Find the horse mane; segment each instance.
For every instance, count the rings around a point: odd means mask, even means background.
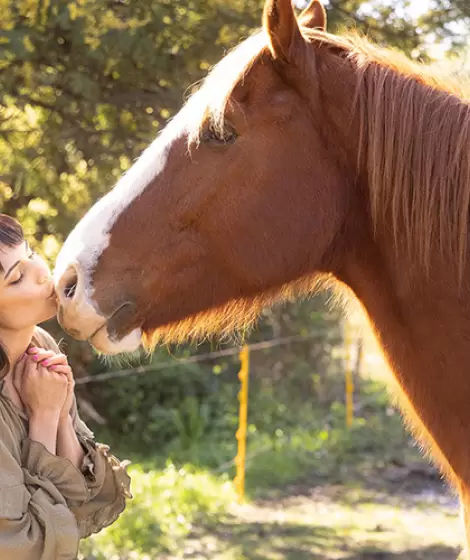
[[[198,84],[194,84],[194,92],[188,100],[184,109],[188,134],[188,147],[199,142],[200,136],[206,124],[210,124],[217,132],[222,133],[225,127],[225,111],[231,95],[234,89],[243,79],[246,74],[257,60],[263,48],[267,46],[267,39],[261,30],[254,33],[227,53],[212,69],[206,77]]]
[[[455,266],[461,281],[467,255],[470,194],[470,90],[467,78],[442,71],[436,67],[413,62],[399,52],[378,47],[355,33],[344,37],[324,34],[329,46],[346,48],[348,57],[354,61],[358,70],[355,96],[360,125],[358,162],[364,162],[368,179],[371,218],[376,234],[379,229],[391,228],[396,249],[405,249],[412,262],[419,263],[428,273],[435,251],[451,266]]]

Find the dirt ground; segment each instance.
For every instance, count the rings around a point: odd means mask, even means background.
[[[372,477],[366,487],[363,481],[337,486],[311,486],[307,484],[286,488],[281,494],[243,506],[237,506],[224,522],[209,528],[201,528],[194,532],[180,558],[190,559],[237,560],[305,560],[309,559],[376,560],[454,560],[458,557],[463,536],[457,500],[447,492],[434,472],[414,472],[408,468],[392,466]]]

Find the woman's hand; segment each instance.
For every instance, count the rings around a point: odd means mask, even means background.
[[[67,377],[59,373],[49,369],[42,364],[35,361],[29,355],[25,355],[18,363],[13,373],[13,384],[27,411],[30,418],[47,416],[51,418],[59,418],[67,398]]]
[[[50,453],[56,454],[57,440],[60,414],[67,397],[67,378],[63,375],[49,370],[42,365],[35,362],[25,353],[22,358],[17,364],[13,372],[13,380],[14,386],[26,409],[29,419],[29,436],[31,440],[43,444]]]
[[[67,396],[61,410],[58,422],[57,431],[57,438],[55,452],[59,457],[67,457],[77,469],[81,468],[85,453],[83,448],[78,439],[70,413],[74,397],[74,389],[75,383],[72,370],[68,363],[66,355],[62,354],[57,354],[52,351],[45,350],[35,347],[28,348],[28,353],[35,362],[64,377],[67,381]]]
[[[61,423],[68,419],[73,402],[75,382],[72,370],[68,363],[67,356],[61,353],[57,354],[52,351],[42,349],[35,347],[30,347],[27,352],[33,361],[45,367],[50,371],[64,375],[67,380],[67,396],[60,413],[59,422]]]

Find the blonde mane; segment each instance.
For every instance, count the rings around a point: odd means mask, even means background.
[[[429,270],[435,250],[450,264],[455,263],[461,279],[466,261],[468,245],[468,226],[470,195],[470,114],[468,78],[444,73],[435,67],[414,63],[401,54],[390,49],[381,49],[359,36],[336,37],[327,35],[326,39],[330,45],[346,47],[358,70],[356,102],[360,117],[359,160],[365,162],[369,187],[372,219],[375,230],[391,227],[397,249],[405,249],[411,259]]]
[[[189,99],[184,109],[188,134],[188,145],[197,144],[201,133],[205,125],[209,124],[217,131],[222,133],[225,126],[225,113],[227,104],[234,89],[240,82],[258,58],[261,52],[267,45],[267,39],[263,31],[258,31],[234,48],[217,64],[213,68],[204,80],[200,82],[199,86]]]

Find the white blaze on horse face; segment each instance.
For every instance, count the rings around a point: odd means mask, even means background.
[[[93,288],[90,284],[90,277],[102,253],[108,246],[110,241],[111,229],[119,217],[145,189],[164,169],[167,159],[168,152],[174,140],[181,135],[181,127],[176,127],[178,121],[174,119],[142,154],[132,167],[126,172],[113,189],[97,202],[81,220],[67,238],[58,256],[55,267],[54,276],[56,284],[70,265],[77,264],[84,281],[87,296],[91,297],[93,293]]]
[[[59,299],[63,326],[78,338],[88,339],[96,330],[101,329],[93,343],[99,350],[110,354],[133,351],[138,348],[142,334],[141,329],[136,329],[119,341],[111,340],[105,327],[107,318],[103,314],[94,298],[94,289],[91,279],[95,268],[101,256],[110,243],[113,227],[119,217],[143,192],[146,188],[165,168],[169,151],[175,140],[182,137],[185,133],[184,108],[165,128],[109,193],[96,203],[75,227],[66,240],[58,256],[54,272],[54,280]],[[64,280],[75,271],[77,279],[74,296],[68,300],[63,293]]]
[[[266,37],[262,34],[257,34],[243,42],[220,62],[209,75],[201,89],[189,99],[187,103],[108,194],[98,201],[81,220],[67,238],[58,256],[54,272],[54,280],[59,299],[63,326],[78,338],[87,338],[100,328],[100,340],[107,335],[107,329],[101,329],[106,323],[106,318],[101,312],[97,303],[94,299],[94,288],[91,280],[98,261],[110,243],[113,227],[118,219],[157,177],[165,168],[171,146],[179,139],[194,138],[194,132],[198,132],[207,115],[208,107],[219,107],[223,110],[225,100],[243,72],[252,63],[254,55],[266,44]],[[115,343],[108,338],[106,348],[102,348],[105,352],[125,351],[129,349],[120,346],[132,346],[140,334],[140,328]],[[67,285],[67,276],[74,285],[72,298],[66,297],[64,290]]]
[[[91,298],[93,291],[90,281],[90,276],[104,250],[108,247],[112,228],[119,217],[145,189],[164,169],[171,146],[179,138],[198,129],[207,116],[208,103],[213,106],[222,105],[228,94],[245,70],[252,62],[256,53],[260,51],[267,41],[266,34],[262,32],[249,37],[230,53],[222,59],[209,75],[200,90],[196,92],[174,118],[166,126],[161,133],[119,181],[113,189],[94,205],[69,235],[57,259],[54,275],[56,285],[69,266],[75,263],[79,264],[80,270],[85,276],[84,280],[88,297]]]

